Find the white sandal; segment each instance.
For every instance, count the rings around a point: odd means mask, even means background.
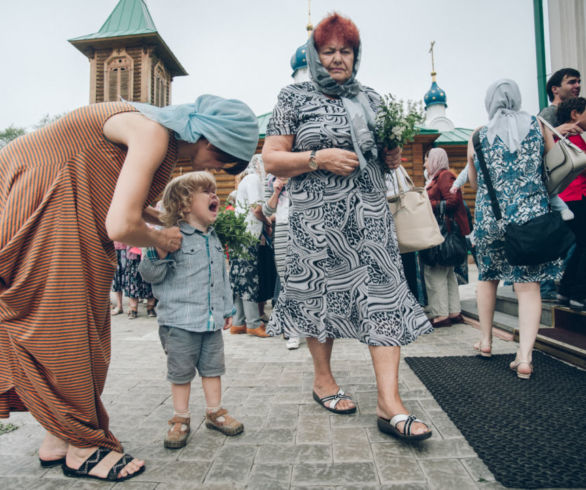
[[[377,417],[377,424],[378,428],[381,432],[389,434],[403,440],[413,441],[418,440],[423,440],[431,437],[433,431],[429,430],[421,434],[412,434],[411,429],[413,422],[423,423],[429,429],[429,427],[426,423],[412,415],[402,414],[397,414],[389,420],[382,417]],[[397,429],[397,425],[402,422],[405,422],[402,430]]]
[[[479,352],[480,356],[487,358],[490,358],[492,355],[491,350],[492,352],[492,343],[488,343],[488,350],[486,350],[487,348],[487,344],[482,343],[482,341],[477,341],[473,346],[473,348]]]

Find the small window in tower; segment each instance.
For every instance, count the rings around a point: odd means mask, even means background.
[[[109,58],[105,64],[106,75],[105,80],[106,84],[105,91],[105,101],[119,101],[121,97],[127,100],[132,100],[132,59],[126,55]]]
[[[154,92],[153,96],[154,104],[160,107],[164,106],[168,104],[168,82],[166,73],[160,62],[155,66],[154,77]]]

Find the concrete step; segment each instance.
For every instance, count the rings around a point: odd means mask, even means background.
[[[586,335],[581,327],[586,318],[586,314],[575,313],[566,308],[555,307],[555,312],[557,329],[543,323],[540,327],[535,346],[536,349],[547,353],[573,365],[586,369]],[[493,326],[512,334],[514,341],[518,342],[518,316],[495,310]],[[462,315],[479,321],[476,299],[461,301]],[[561,315],[571,315],[567,319]],[[553,310],[552,312],[552,324],[553,322]]]
[[[518,304],[516,296],[511,286],[499,287],[497,293],[497,297],[495,307],[495,311],[499,311],[514,316],[518,316]],[[543,301],[542,303],[541,324],[548,326],[553,326],[553,309],[556,303]]]
[[[518,316],[495,310],[493,321],[493,326],[500,329],[508,332],[514,334],[518,326]],[[479,320],[477,304],[475,298],[470,300],[465,300],[461,301],[462,314],[475,320]],[[551,325],[541,324],[539,328],[546,328],[551,327]]]

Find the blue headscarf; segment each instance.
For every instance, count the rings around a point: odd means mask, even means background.
[[[227,99],[217,96],[206,94],[198,97],[195,103],[158,107],[143,103],[128,102],[150,119],[175,132],[178,139],[191,143],[195,143],[202,137],[224,152],[242,160],[249,161],[255,153],[259,136],[259,130],[256,117],[252,111],[244,102],[234,99]]]

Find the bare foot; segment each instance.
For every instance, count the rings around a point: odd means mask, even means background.
[[[47,432],[38,452],[40,459],[47,462],[59,460],[65,457],[67,453],[68,449],[68,443],[51,434]]]
[[[70,469],[79,469],[89,456],[93,454],[98,449],[97,447],[87,448],[80,448],[70,445],[67,453],[66,464]],[[89,474],[97,478],[106,479],[112,467],[123,457],[123,453],[112,451],[90,470]],[[139,471],[144,465],[144,461],[135,458],[120,470],[117,476],[119,478],[125,478]]]
[[[402,403],[401,403],[396,406],[392,407],[394,410],[383,410],[379,404],[377,404],[376,412],[377,416],[389,420],[399,414],[409,414],[409,412]],[[413,422],[411,426],[411,434],[416,435],[427,433],[431,430],[426,424],[419,422]],[[399,422],[396,427],[402,433],[406,422]]]

